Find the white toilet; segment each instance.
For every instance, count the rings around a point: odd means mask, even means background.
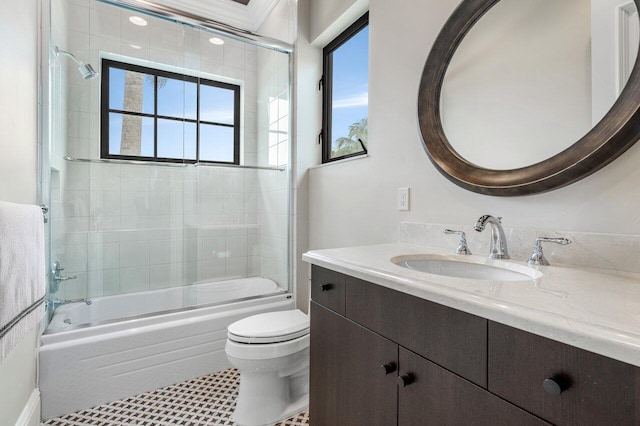
[[[308,408],[309,380],[309,317],[300,310],[289,310],[255,315],[235,322],[228,327],[228,337],[225,349],[229,362],[240,371],[240,386],[233,421],[240,426],[270,425],[290,417]]]

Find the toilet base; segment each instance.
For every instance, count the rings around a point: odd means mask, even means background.
[[[300,372],[284,378],[279,376],[278,372],[253,373],[241,374],[239,393],[236,408],[232,417],[233,421],[239,426],[260,426],[271,425],[289,418],[307,409],[309,404],[309,371],[308,366]]]

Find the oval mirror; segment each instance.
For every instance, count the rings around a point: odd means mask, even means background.
[[[617,158],[640,137],[640,78],[635,70],[638,53],[638,27],[637,0],[625,3],[617,0],[464,0],[452,15],[437,38],[426,62],[419,91],[418,114],[423,142],[432,162],[451,181],[471,191],[492,195],[523,195],[547,191],[569,184],[590,174]]]

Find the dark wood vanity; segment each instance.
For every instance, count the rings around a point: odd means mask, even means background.
[[[640,368],[501,324],[314,265],[312,265],[310,415],[313,426],[430,425],[640,425]]]

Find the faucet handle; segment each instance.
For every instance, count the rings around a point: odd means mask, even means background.
[[[445,229],[442,231],[446,234],[453,234],[460,235],[460,239],[456,250],[456,254],[463,255],[470,255],[472,254],[467,244],[465,232],[457,230]]]
[[[539,265],[546,266],[550,265],[544,256],[542,246],[542,242],[551,242],[563,245],[567,245],[571,243],[570,239],[564,238],[538,237],[535,243],[532,255],[527,262],[527,264],[532,265]]]

